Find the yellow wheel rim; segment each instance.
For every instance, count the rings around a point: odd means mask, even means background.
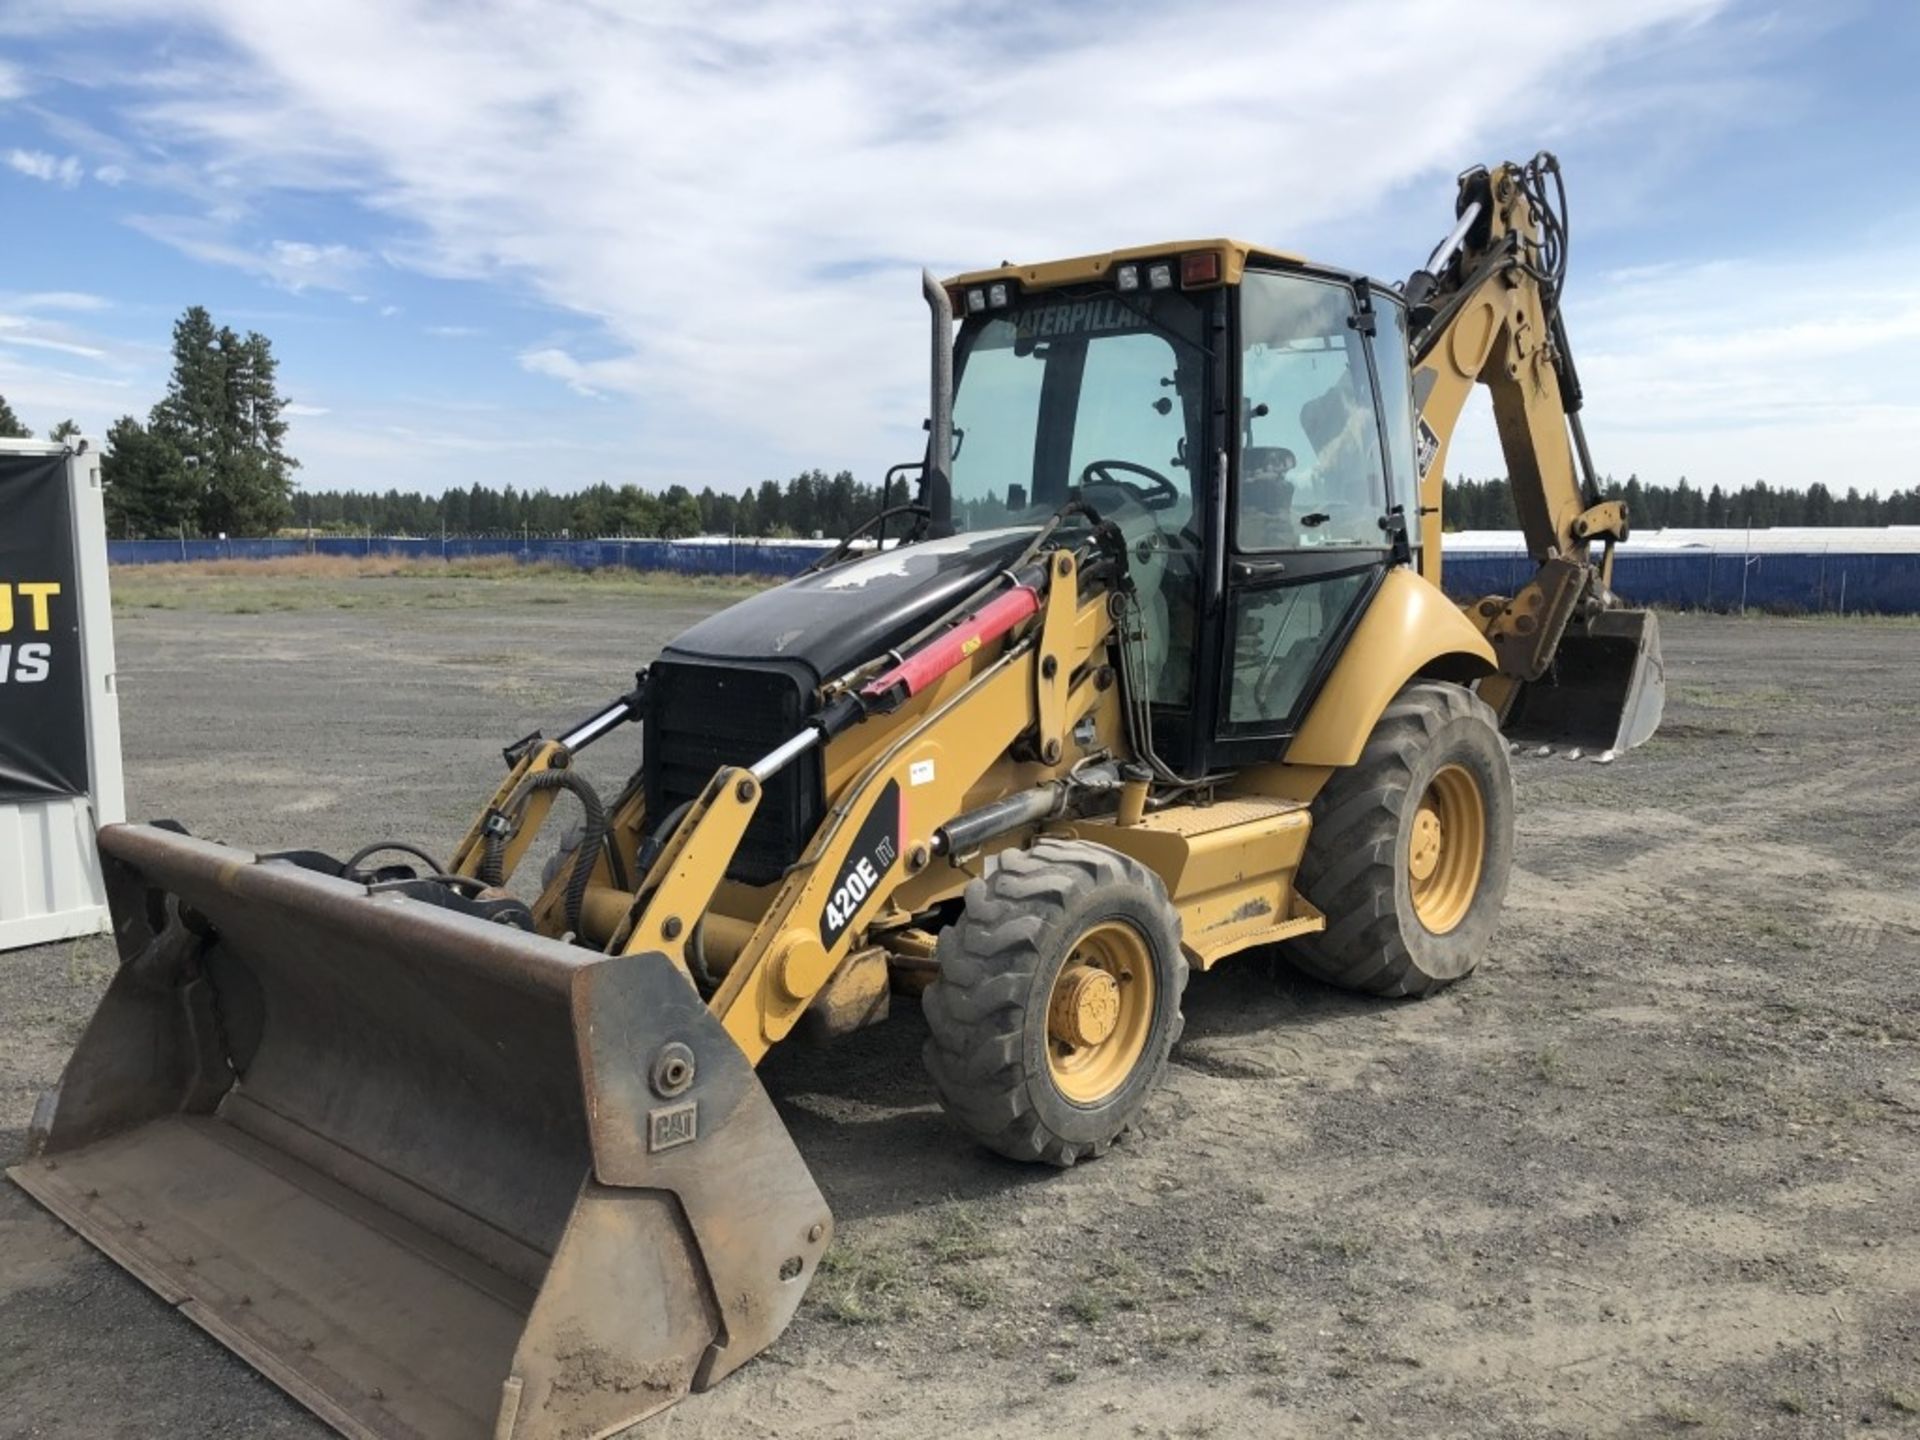
[[[1486,808],[1477,780],[1464,766],[1448,765],[1435,774],[1422,796],[1409,831],[1406,865],[1415,913],[1421,924],[1432,934],[1447,934],[1462,922],[1475,897],[1483,869],[1486,840]]]
[[[1081,936],[1056,977],[1047,1005],[1047,1048],[1049,1071],[1056,1088],[1069,1100],[1080,1105],[1097,1105],[1123,1087],[1146,1049],[1155,1007],[1155,978],[1149,946],[1139,932],[1126,922],[1112,921],[1095,926]]]

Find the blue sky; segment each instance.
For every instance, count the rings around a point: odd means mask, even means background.
[[[1920,5],[1852,0],[1789,7],[1722,0],[1391,0],[1077,4],[848,0],[700,8],[499,0],[7,0],[0,16],[0,393],[41,430],[70,414],[92,433],[159,398],[171,319],[192,302],[275,341],[305,485],[437,490],[475,480],[566,489],[597,481],[737,487],[816,465],[876,476],[917,449],[926,386],[919,265],[945,271],[1195,235],[1229,233],[1397,278],[1416,265],[1451,220],[1452,175],[1467,164],[1557,149],[1567,169],[1575,234],[1568,308],[1600,467],[1623,477],[1899,487],[1920,483],[1920,171],[1909,155],[1920,112]],[[1459,473],[1499,471],[1491,421],[1477,416],[1453,448]]]

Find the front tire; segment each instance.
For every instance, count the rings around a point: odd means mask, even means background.
[[[1473,971],[1489,946],[1504,900],[1512,862],[1514,799],[1507,747],[1490,707],[1459,685],[1417,681],[1403,689],[1379,719],[1357,764],[1336,773],[1312,804],[1313,828],[1296,879],[1297,889],[1326,914],[1326,930],[1292,943],[1289,955],[1302,969],[1332,985],[1385,996],[1429,995]]]
[[[1179,919],[1159,877],[1138,862],[1096,844],[1043,838],[1027,850],[1002,851],[990,875],[967,886],[961,918],[941,933],[936,952],[940,974],[922,998],[930,1033],[923,1057],[943,1107],[960,1128],[987,1147],[1013,1159],[1067,1166],[1102,1153],[1137,1120],[1183,1026],[1180,1002],[1189,970],[1179,942]]]

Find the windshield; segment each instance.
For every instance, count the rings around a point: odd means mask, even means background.
[[[1204,302],[1174,290],[1116,295],[1111,291],[1095,295],[1055,293],[966,321],[957,343],[952,474],[953,524],[961,531],[1043,519],[1081,487],[1101,513],[1132,501],[1156,512],[1162,528],[1178,531],[1192,516],[1188,455],[1205,452],[1200,437],[1206,374],[1201,338]]]

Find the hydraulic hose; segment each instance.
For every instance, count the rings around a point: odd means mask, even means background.
[[[507,815],[517,814],[529,796],[540,791],[565,789],[581,802],[584,813],[584,830],[574,856],[565,891],[567,929],[578,933],[581,907],[607,833],[607,817],[602,801],[589,783],[572,769],[549,769],[525,776],[502,808]],[[490,886],[503,883],[507,834],[489,834],[485,839],[480,875]]]

